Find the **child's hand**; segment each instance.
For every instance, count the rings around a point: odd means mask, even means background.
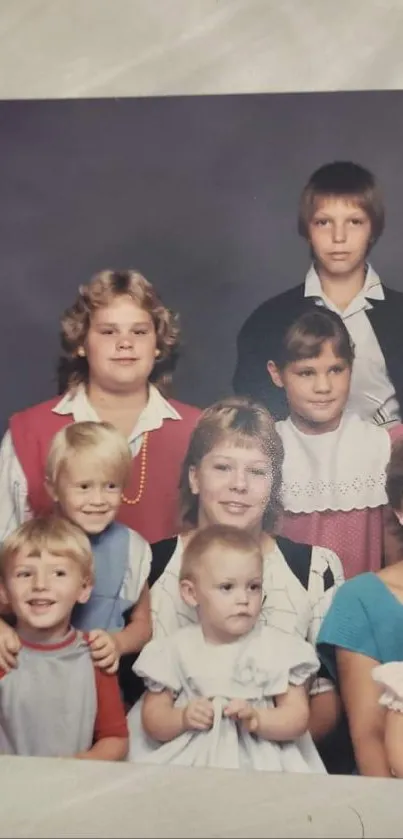
[[[210,729],[213,723],[214,717],[214,711],[212,702],[206,698],[199,698],[191,701],[183,710],[183,723],[186,730],[193,729],[202,731]]]
[[[118,649],[113,636],[109,633],[101,629],[93,630],[89,633],[89,639],[91,654],[95,665],[109,674],[113,674],[117,672],[119,664],[120,656]]]
[[[235,699],[230,701],[223,711],[223,716],[224,716],[242,724],[242,725],[249,733],[253,733],[257,731],[259,723],[259,714],[257,709],[244,700]]]
[[[18,666],[17,660],[18,654],[21,648],[21,643],[19,638],[14,629],[4,622],[1,622],[0,637],[0,668],[7,673],[12,669]]]

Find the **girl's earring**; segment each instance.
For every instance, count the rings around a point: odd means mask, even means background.
[[[161,355],[161,351],[160,349],[156,349],[155,352],[155,357],[159,357]]]
[[[77,355],[80,357],[85,357],[85,351],[83,347],[79,347],[77,351]]]

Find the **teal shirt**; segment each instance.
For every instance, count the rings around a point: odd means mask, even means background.
[[[317,640],[317,649],[319,657],[332,678],[337,684],[336,648],[338,647],[370,657],[381,663],[387,663],[393,661],[403,661],[403,605],[387,587],[381,579],[373,573],[364,573],[344,583],[336,592],[328,612],[324,619]]]

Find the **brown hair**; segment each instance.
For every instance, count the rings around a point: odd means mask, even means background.
[[[93,277],[88,285],[80,286],[78,295],[73,305],[66,309],[61,319],[61,347],[62,351],[58,366],[59,392],[76,387],[79,383],[87,383],[89,376],[89,369],[87,359],[77,355],[78,348],[85,343],[90,325],[91,317],[96,309],[109,305],[115,298],[127,295],[141,308],[149,313],[153,321],[156,333],[157,344],[160,354],[155,364],[149,380],[162,390],[168,387],[178,359],[179,349],[179,332],[178,317],[163,305],[153,286],[139,273],[133,270],[114,271],[104,270]]]
[[[205,456],[221,441],[229,438],[241,446],[257,445],[271,461],[272,475],[272,487],[269,501],[263,519],[263,529],[272,534],[282,509],[281,500],[282,467],[284,456],[282,441],[276,430],[275,423],[267,409],[248,398],[230,397],[214,404],[203,412],[192,433],[186,455],[182,465],[180,484],[181,519],[184,525],[197,526],[199,502],[198,497],[192,493],[189,480],[189,472],[191,467],[197,468]]]
[[[302,314],[288,326],[277,345],[275,356],[271,359],[281,372],[287,365],[296,361],[315,358],[319,357],[326,342],[331,341],[335,356],[346,361],[351,368],[354,360],[354,347],[348,331],[341,317],[336,313],[321,306],[314,306]]]
[[[42,552],[46,551],[53,555],[71,559],[81,567],[83,578],[92,584],[94,580],[94,561],[90,542],[86,534],[80,528],[61,516],[54,514],[44,517],[36,517],[25,522],[8,536],[3,543],[0,552],[0,577],[4,579],[7,566],[22,550],[27,550],[29,556],[39,556]]]
[[[371,222],[371,246],[375,243],[382,233],[385,225],[385,211],[382,195],[378,184],[373,174],[368,170],[358,164],[348,161],[337,161],[318,168],[310,177],[300,196],[298,219],[298,232],[304,238],[309,240],[309,225],[316,210],[319,199],[332,197],[344,199],[353,202],[366,212]]]
[[[215,524],[201,529],[188,541],[183,553],[179,580],[190,579],[194,578],[196,570],[207,551],[214,547],[234,550],[259,557],[263,570],[263,557],[261,549],[258,543],[247,531],[228,525]]]

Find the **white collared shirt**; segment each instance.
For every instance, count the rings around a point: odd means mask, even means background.
[[[28,488],[26,478],[15,451],[10,430],[6,430],[0,448],[0,544],[17,527],[24,521],[33,515],[28,502]],[[139,417],[128,439],[133,457],[137,455],[140,450],[144,432],[156,430],[161,427],[165,419],[181,420],[180,414],[163,397],[155,386],[150,385],[148,402]],[[52,410],[61,415],[69,414],[73,416],[75,422],[86,421],[100,421],[86,394],[85,388],[82,384],[76,390],[66,393]]]
[[[354,344],[355,352],[349,400],[346,406],[362,418],[380,425],[391,425],[401,421],[399,406],[394,387],[389,377],[381,348],[366,312],[373,307],[369,299],[384,300],[384,293],[380,279],[372,267],[368,264],[364,286],[353,299],[344,311],[340,311],[337,307],[323,292],[315,266],[312,264],[306,276],[304,296],[315,298],[316,305],[323,305],[335,312],[343,319]]]
[[[132,431],[128,438],[133,457],[137,455],[141,447],[143,435],[146,431],[152,431],[161,427],[165,419],[181,420],[180,414],[163,397],[155,386],[150,385],[148,402],[138,418]],[[75,391],[67,392],[53,409],[54,413],[62,415],[72,414],[75,422],[90,421],[100,422],[100,419],[89,400],[84,386],[80,385]]]

